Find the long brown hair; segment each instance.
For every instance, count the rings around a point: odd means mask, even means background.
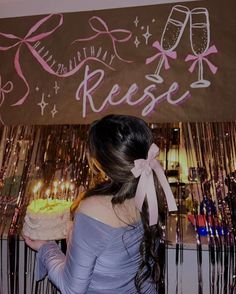
[[[109,115],[93,123],[90,127],[88,141],[88,148],[90,156],[96,160],[108,179],[85,192],[74,205],[72,209],[74,212],[82,197],[87,197],[95,195],[111,195],[111,199],[113,206],[135,196],[138,180],[133,175],[131,171],[134,165],[134,160],[142,158],[147,158],[148,151],[153,141],[151,130],[143,120],[136,117],[123,115]],[[141,261],[135,277],[135,285],[138,293],[141,293],[143,283],[148,279],[152,281],[158,287],[160,280],[161,274],[159,258],[159,242],[162,237],[161,221],[163,218],[165,204],[163,194],[159,186],[158,181],[154,175],[156,185],[159,208],[159,224],[149,227],[149,216],[147,204],[145,202],[142,209],[141,215],[144,231],[143,237],[140,246]]]

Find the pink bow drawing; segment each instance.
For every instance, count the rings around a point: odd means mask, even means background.
[[[95,34],[87,38],[83,38],[77,39],[71,43],[74,43],[80,41],[87,41],[95,39],[99,36],[102,35],[107,35],[110,37],[115,55],[118,59],[124,62],[130,63],[134,61],[124,60],[118,53],[116,46],[116,42],[117,43],[127,42],[131,37],[133,33],[128,30],[124,29],[117,29],[109,30],[108,26],[107,26],[106,22],[99,17],[95,16],[94,16],[89,19],[89,24],[91,28],[95,33]],[[118,38],[118,35],[124,34],[124,37]],[[99,26],[103,28],[101,30]]]
[[[157,145],[153,143],[148,151],[148,155],[147,159],[139,159],[134,161],[134,167],[131,171],[135,177],[135,178],[140,177],[135,195],[135,199],[136,207],[141,211],[146,196],[147,198],[149,213],[149,224],[150,226],[154,225],[158,223],[158,203],[154,181],[153,175],[153,171],[154,171],[162,187],[165,194],[169,211],[176,211],[177,208],[173,194],[165,175],[162,167],[156,158],[159,153],[159,149]]]
[[[159,52],[152,56],[146,59],[146,64],[150,64],[151,63],[157,58],[160,56],[164,59],[164,67],[166,70],[170,68],[170,67],[169,63],[168,58],[175,59],[177,58],[177,54],[176,51],[169,51],[164,49],[159,42],[160,41],[155,41],[152,46],[158,50]]]
[[[7,39],[13,40],[17,40],[15,44],[8,46],[0,46],[0,51],[6,51],[11,49],[17,46],[17,50],[15,54],[14,61],[14,66],[17,74],[24,82],[27,89],[23,97],[14,104],[12,105],[14,106],[23,104],[29,93],[29,86],[27,81],[22,70],[20,62],[20,51],[23,45],[26,45],[32,54],[41,65],[46,71],[52,74],[56,74],[43,59],[39,54],[33,47],[32,45],[37,41],[44,39],[52,34],[62,25],[63,21],[63,14],[57,14],[59,17],[59,21],[52,30],[34,35],[33,34],[46,22],[55,15],[50,15],[43,18],[34,25],[28,32],[24,38],[19,37],[12,34],[6,34],[0,32],[0,37],[3,37]]]
[[[13,83],[10,81],[8,81],[3,87],[2,84],[2,80],[0,75],[0,105],[1,107],[5,99],[5,94],[10,93],[13,89]]]
[[[209,68],[213,74],[216,74],[218,68],[212,63],[207,59],[207,56],[211,54],[218,53],[217,49],[215,45],[212,45],[208,50],[201,54],[197,55],[195,55],[189,54],[185,59],[186,62],[191,61],[193,61],[192,65],[190,66],[189,71],[190,72],[192,73],[194,71],[195,67],[200,60],[205,61],[208,65]]]

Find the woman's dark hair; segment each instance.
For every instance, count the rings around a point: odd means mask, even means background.
[[[136,117],[123,115],[109,115],[97,121],[92,124],[89,131],[88,146],[90,156],[97,162],[99,166],[109,179],[98,184],[93,188],[89,190],[85,193],[84,197],[88,197],[94,195],[112,195],[112,205],[122,203],[127,199],[134,198],[139,178],[134,177],[131,170],[134,166],[134,160],[143,158],[146,159],[150,147],[153,142],[152,132],[148,126],[143,120]],[[135,277],[135,285],[138,293],[141,293],[143,283],[148,279],[158,285],[160,277],[159,259],[158,252],[159,241],[162,236],[162,232],[160,224],[149,227],[149,220],[148,207],[145,201],[141,213],[141,217],[144,229],[144,234],[140,246],[141,262]],[[163,216],[164,206],[163,194],[159,186],[155,174],[154,177],[156,185],[159,208],[159,214]]]

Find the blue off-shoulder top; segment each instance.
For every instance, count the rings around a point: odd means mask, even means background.
[[[39,250],[37,254],[36,271],[36,276],[37,280],[44,278],[48,273],[49,278],[63,294],[81,294],[85,293],[90,294],[133,294],[137,293],[134,282],[134,278],[140,263],[139,247],[143,234],[143,227],[141,221],[135,225],[116,228],[110,226],[84,214],[79,212],[75,216],[72,232],[68,242],[66,256],[54,241],[44,244]],[[142,294],[157,293],[155,285],[147,281],[142,288]]]

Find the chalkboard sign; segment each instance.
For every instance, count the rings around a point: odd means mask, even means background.
[[[149,122],[206,121],[235,121],[235,101],[236,85],[235,81],[236,57],[236,45],[233,34],[236,28],[236,21],[233,15],[236,7],[234,0],[228,0],[226,5],[219,1],[199,1],[113,9],[20,17],[0,19],[0,112],[2,124],[10,125],[17,124],[87,124],[104,115],[111,113],[132,114],[143,118]]]

